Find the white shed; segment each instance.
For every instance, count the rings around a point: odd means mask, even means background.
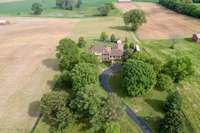
[[[0,20],[0,25],[5,25],[9,24],[9,21],[5,20]]]
[[[118,2],[132,2],[132,0],[118,0]]]

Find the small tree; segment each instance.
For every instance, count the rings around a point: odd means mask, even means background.
[[[129,47],[128,43],[125,43],[124,45],[124,49],[128,49]]]
[[[127,25],[131,25],[132,30],[135,31],[140,27],[138,26],[140,26],[147,21],[146,20],[146,19],[144,11],[143,11],[139,9],[133,9],[135,10],[131,10],[127,12],[123,15],[124,21],[125,24]]]
[[[165,74],[170,76],[174,82],[178,82],[185,79],[186,77],[191,76],[194,72],[193,65],[191,59],[187,57],[179,57],[175,58],[171,58],[163,67],[162,72],[165,73]]]
[[[108,40],[108,36],[106,32],[102,32],[100,37],[100,41],[104,41],[104,42]]]
[[[134,43],[132,41],[129,45],[129,46],[131,49],[134,48]]]
[[[174,110],[172,110],[168,112],[165,115],[165,117],[162,124],[161,129],[161,133],[179,133],[183,132],[183,124],[184,124],[182,112],[180,111]]]
[[[140,96],[145,94],[154,87],[154,86],[156,82],[156,74],[152,66],[152,65],[142,62],[143,61],[128,59],[130,60],[125,61],[125,62],[123,65],[123,69],[122,73],[123,77],[123,85],[129,96]]]
[[[157,80],[156,87],[161,90],[165,90],[170,91],[175,89],[173,88],[175,88],[172,80],[171,77],[170,77],[167,75],[163,74],[159,74],[157,77]]]
[[[31,10],[32,10],[34,15],[39,15],[43,12],[43,8],[41,4],[39,3],[33,3],[32,6]]]
[[[87,85],[96,83],[97,79],[97,70],[95,65],[87,63],[78,63],[73,69],[71,72],[72,82],[73,87],[75,90],[79,90],[81,88]]]
[[[182,105],[182,98],[178,91],[176,91],[172,93],[167,97],[167,99],[165,103],[165,109],[166,111],[175,110],[181,111]]]
[[[98,8],[98,9],[100,16],[108,16],[110,9],[108,6],[104,5]]]
[[[41,112],[44,116],[45,120],[53,127],[59,130],[61,130],[65,128],[65,127],[71,123],[72,123],[73,119],[72,113],[70,111],[68,107],[68,95],[64,92],[51,92],[46,94],[42,97],[40,105],[41,111]]]
[[[116,38],[114,34],[112,34],[110,38],[110,41],[114,43],[115,41],[116,43]]]
[[[80,37],[78,41],[78,45],[80,49],[81,48],[85,47],[87,43],[83,37]]]

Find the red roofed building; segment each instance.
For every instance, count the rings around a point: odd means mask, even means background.
[[[194,34],[192,38],[193,41],[198,42],[200,43],[200,34]]]

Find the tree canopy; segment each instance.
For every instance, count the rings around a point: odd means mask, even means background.
[[[144,11],[139,9],[134,9],[132,10],[131,10],[123,14],[125,15],[123,15],[124,23],[127,25],[131,25],[132,30],[135,31],[140,27],[138,26],[140,26],[147,21],[146,18]]]
[[[60,39],[59,45],[57,47],[57,51],[56,55],[59,61],[59,64],[61,71],[66,70],[71,70],[75,65],[76,64],[78,63],[79,59],[79,50],[77,45],[73,40],[66,38],[61,40]]]
[[[72,82],[73,87],[75,90],[79,90],[81,88],[87,85],[96,83],[97,79],[97,70],[95,65],[87,63],[78,63],[73,69],[71,72]]]
[[[185,79],[187,77],[193,74],[194,72],[194,70],[192,62],[190,58],[186,57],[178,57],[174,58],[171,58],[163,67],[162,72],[165,74],[170,76],[174,82],[178,82]]]
[[[125,62],[124,61],[122,73],[123,79],[123,85],[126,90],[128,94],[128,95],[133,96],[139,96],[143,95],[149,91],[149,90],[153,88],[156,82],[156,74],[152,66],[152,65],[145,63],[139,60],[136,60],[130,59]]]
[[[73,119],[72,114],[69,109],[68,106],[68,102],[69,102],[67,93],[63,92],[51,92],[46,94],[42,97],[40,105],[41,111],[44,116],[44,117],[50,125],[57,129],[61,130],[71,123]]]

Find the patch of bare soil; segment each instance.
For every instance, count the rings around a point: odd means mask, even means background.
[[[65,37],[70,34],[73,27],[79,20],[62,19],[22,18],[0,18],[0,19],[4,19],[8,20],[12,23],[9,25],[0,26],[0,100],[0,132],[4,133],[8,133],[21,132],[32,127],[37,118],[39,114],[39,108],[38,110],[39,101],[42,95],[50,90],[51,81],[56,73],[57,64],[55,58],[55,49],[58,42],[61,38]]]
[[[198,19],[182,15],[174,12],[163,7],[158,4],[150,3],[138,2],[135,2],[131,3],[118,3],[116,6],[124,11],[132,9],[140,9],[144,10],[147,16],[147,23],[142,25],[139,29],[137,33],[137,36],[141,39],[147,40],[150,39],[158,39],[156,40],[163,39],[167,39],[177,37],[177,38],[190,37],[195,33],[200,33],[200,19]]]

